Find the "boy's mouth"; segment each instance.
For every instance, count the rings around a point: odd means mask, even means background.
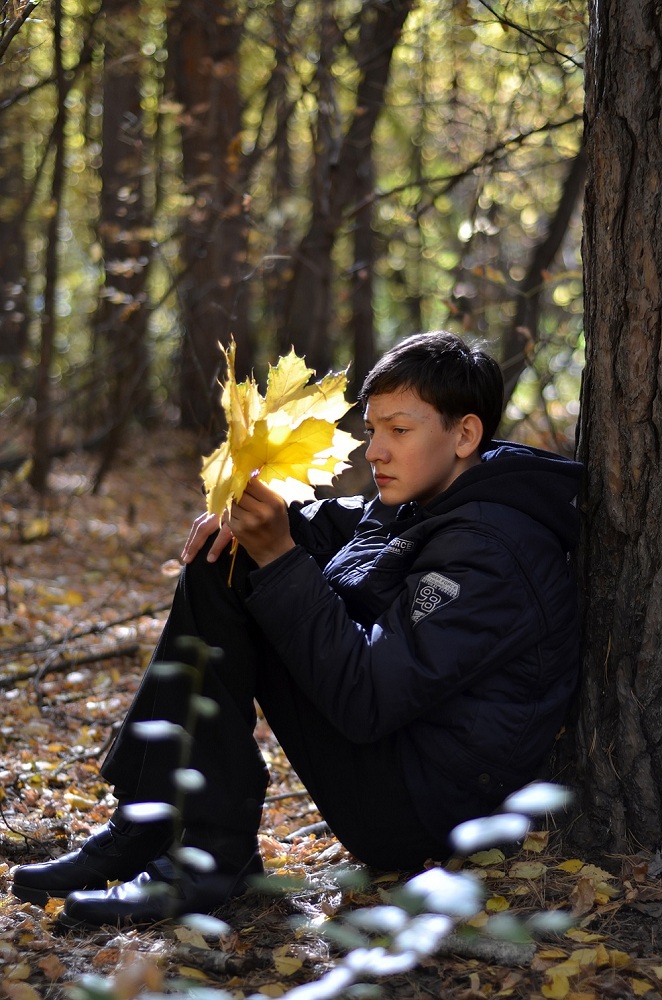
[[[394,481],[394,477],[379,473],[374,473],[374,480],[377,486],[385,486]]]

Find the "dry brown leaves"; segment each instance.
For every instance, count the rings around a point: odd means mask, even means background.
[[[52,495],[41,505],[23,482],[6,478],[0,503],[0,993],[11,1000],[64,1000],[82,976],[95,976],[115,1000],[131,1000],[142,991],[170,989],[177,980],[230,991],[237,999],[258,992],[274,997],[283,995],[292,985],[318,978],[334,959],[333,949],[312,930],[350,908],[388,901],[388,892],[402,880],[397,874],[366,872],[362,889],[340,890],[334,876],[340,866],[358,867],[334,838],[315,826],[321,820],[263,721],[257,733],[273,774],[261,837],[263,857],[274,886],[301,880],[281,896],[254,892],[218,914],[232,927],[231,934],[213,939],[187,928],[56,936],[53,931],[56,902],[45,910],[19,901],[9,892],[13,864],[61,854],[106,820],[114,803],[98,774],[99,762],[135,690],[160,628],[173,590],[178,556],[192,519],[202,510],[197,455],[189,439],[171,432],[134,444],[97,497],[88,494],[91,460],[77,456],[56,465]],[[657,931],[662,913],[661,858],[563,858],[555,832],[539,830],[511,858],[494,849],[453,864],[478,876],[485,888],[485,909],[469,923],[485,932],[494,918],[507,912],[523,920],[539,910],[571,910],[576,922],[568,932],[536,939],[534,959],[504,965],[496,947],[492,959],[444,954],[426,960],[415,972],[382,982],[384,996],[398,999],[448,996],[462,1000],[503,997],[569,1000],[644,996],[652,1000],[662,996],[662,953]],[[307,918],[307,927],[295,927],[292,917]]]

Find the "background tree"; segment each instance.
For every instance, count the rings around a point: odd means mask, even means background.
[[[182,424],[186,427],[201,429],[206,434],[217,434],[220,428],[216,388],[221,358],[219,343],[226,344],[232,335],[238,343],[239,367],[250,365],[251,354],[246,312],[247,300],[245,289],[247,225],[243,216],[243,191],[236,173],[240,151],[241,112],[239,102],[238,65],[242,20],[233,0],[182,0],[171,8],[168,23],[168,62],[174,97],[181,106],[181,129],[183,180],[189,208],[183,220],[182,269],[178,284],[184,328],[180,357],[180,391]]]
[[[50,384],[57,324],[56,311],[56,300],[59,269],[58,246],[58,232],[60,223],[65,182],[65,126],[68,114],[66,99],[68,90],[63,59],[62,6],[60,0],[53,0],[53,44],[56,91],[55,118],[50,138],[53,149],[53,162],[50,186],[50,205],[46,227],[46,245],[44,271],[44,290],[40,329],[40,347],[34,396],[35,402],[35,413],[33,433],[32,465],[30,480],[35,489],[41,492],[45,491],[50,464],[51,432],[51,388]]]
[[[579,704],[578,738],[573,761],[584,796],[584,817],[578,832],[597,846],[620,853],[640,844],[651,849],[659,845],[662,826],[662,645],[659,638],[662,589],[660,437],[662,430],[659,383],[662,300],[662,243],[657,223],[662,156],[657,126],[662,109],[658,69],[662,54],[657,7],[648,3],[621,6],[591,3],[586,83],[586,139],[588,170],[584,223],[587,353],[581,417],[580,454],[587,466],[581,570],[584,597],[585,681]]]
[[[123,0],[103,0],[103,42],[101,164],[99,170],[101,189],[97,230],[103,265],[103,281],[92,326],[93,384],[106,390],[98,396],[93,394],[90,409],[92,416],[99,397],[103,407],[99,415],[104,433],[102,458],[94,483],[98,489],[117,452],[128,421],[133,417],[145,422],[151,410],[149,370],[147,287],[152,248],[149,238],[146,181],[149,163],[141,97],[144,58],[140,52],[142,32],[139,12],[134,3]]]
[[[300,352],[304,351],[313,368],[325,372],[331,365],[333,353],[329,330],[332,313],[332,253],[344,213],[356,202],[363,201],[362,220],[366,226],[366,183],[372,179],[371,150],[373,134],[383,103],[393,51],[414,0],[394,0],[388,4],[367,4],[362,6],[354,57],[359,73],[355,107],[344,136],[332,73],[336,44],[340,41],[331,7],[325,8],[320,25],[320,55],[317,72],[318,104],[317,127],[314,144],[313,191],[311,220],[308,230],[296,250],[284,331],[280,337],[281,345],[288,337]],[[359,244],[359,259],[354,261],[353,273],[364,266],[363,247]],[[363,366],[366,355],[373,361],[374,349],[371,344],[359,355]],[[367,372],[356,371],[359,378]]]
[[[216,380],[222,342],[235,335],[241,375],[253,368],[258,376],[293,343],[319,371],[352,363],[356,382],[379,352],[406,333],[448,325],[484,342],[502,358],[513,390],[501,431],[572,452],[578,380],[583,358],[578,202],[581,191],[583,0],[552,7],[539,0],[495,6],[483,0],[338,0],[322,5],[311,0],[172,4],[150,0],[131,5],[105,0],[100,10],[113,24],[106,45],[97,0],[71,0],[62,10],[61,74],[53,60],[53,6],[21,24],[4,53],[0,103],[7,162],[22,164],[22,194],[3,200],[1,224],[24,259],[23,353],[3,370],[20,385],[11,408],[0,407],[0,421],[14,418],[0,461],[13,466],[41,448],[41,479],[47,483],[48,457],[73,446],[103,448],[97,479],[101,481],[117,447],[152,410],[195,430],[201,450],[220,434]],[[65,120],[60,161],[53,154],[58,105]],[[0,278],[15,288],[7,257]]]
[[[6,117],[9,127],[0,134],[0,275],[0,293],[4,307],[0,313],[0,358],[6,362],[9,379],[17,384],[20,360],[26,351],[28,335],[26,283],[25,277],[27,248],[22,217],[28,195],[23,168],[24,147],[18,128],[12,124],[12,118],[18,118],[17,109],[7,109]]]

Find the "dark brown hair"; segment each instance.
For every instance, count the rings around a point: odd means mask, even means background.
[[[364,410],[371,396],[409,389],[437,409],[445,426],[450,427],[467,414],[474,413],[480,418],[484,429],[479,450],[485,450],[497,429],[502,413],[504,391],[502,374],[498,363],[481,349],[469,345],[452,333],[438,331],[408,337],[388,351],[375,365],[365,379],[359,395],[359,402]]]

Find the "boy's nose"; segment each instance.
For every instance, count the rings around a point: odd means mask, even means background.
[[[386,451],[384,447],[379,442],[375,435],[369,441],[365,455],[366,460],[370,463],[377,461],[383,461],[387,460]]]

